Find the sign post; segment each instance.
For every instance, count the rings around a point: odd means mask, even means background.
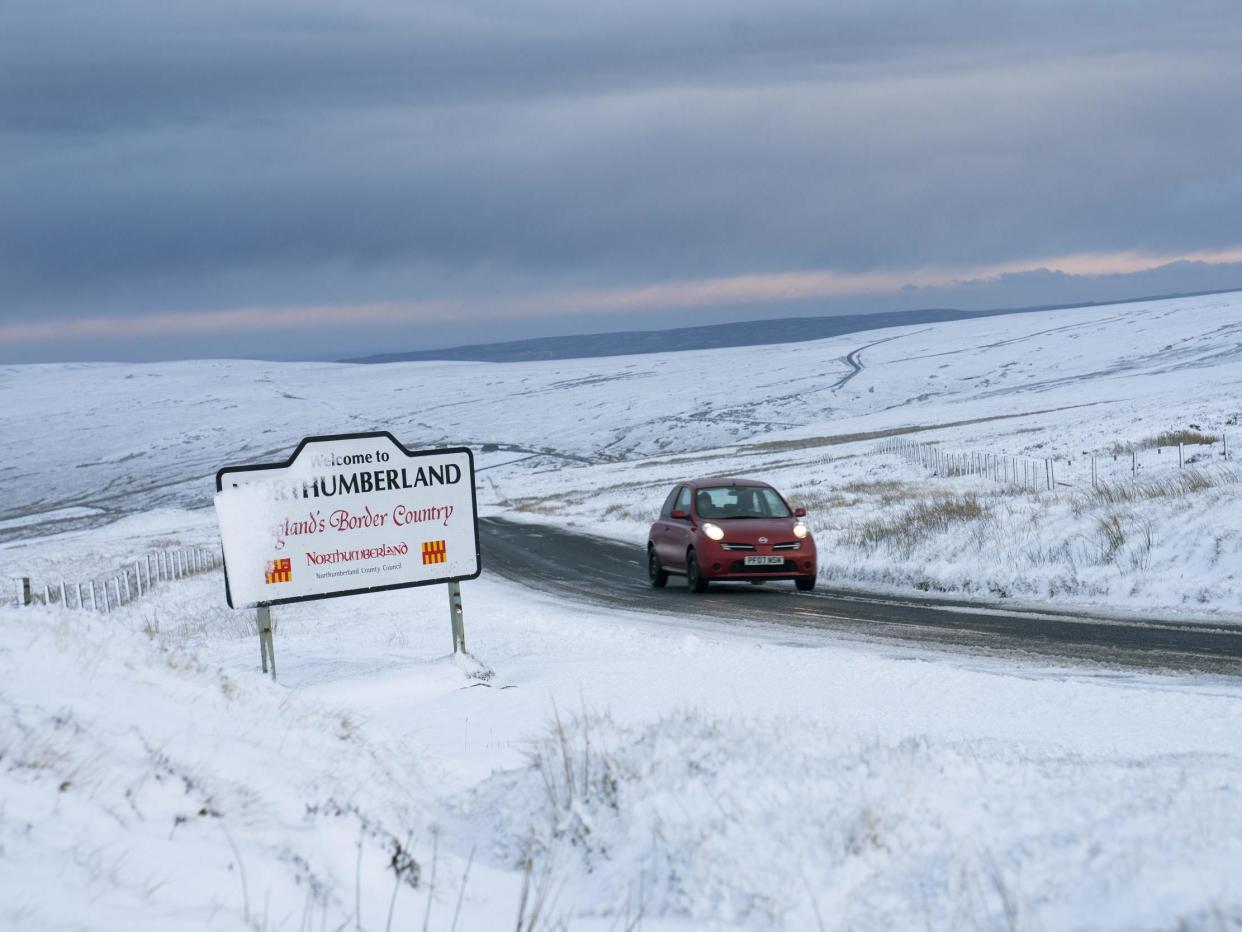
[[[448,584],[452,635],[454,653],[466,653],[464,630],[464,621],[460,585],[457,581],[453,581]]]
[[[459,582],[478,577],[481,571],[473,456],[469,448],[459,447],[414,451],[406,449],[388,431],[304,438],[286,462],[225,467],[217,473],[216,509],[222,536],[227,602],[231,608],[258,608],[262,660],[274,670],[269,607],[281,604],[445,583],[449,584],[453,649],[465,651]]]
[[[276,676],[270,607],[264,603],[257,607],[257,624],[260,642],[261,654],[262,672],[267,673],[270,665],[271,678],[275,682]]]

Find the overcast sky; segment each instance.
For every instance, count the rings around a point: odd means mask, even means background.
[[[1041,303],[1135,293],[1242,286],[1242,5],[1235,0],[1029,0],[585,3],[575,0],[428,3],[285,0],[41,0],[6,4],[0,12],[0,360],[15,361],[239,355],[344,355],[553,333],[678,325],[768,314],[843,312],[867,308]]]

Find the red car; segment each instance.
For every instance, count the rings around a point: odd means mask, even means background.
[[[769,484],[753,480],[714,478],[681,483],[671,491],[649,533],[648,556],[649,577],[653,587],[664,587],[670,575],[684,575],[691,590],[702,593],[711,581],[737,580],[758,583],[768,580],[793,580],[800,591],[810,591],[815,587],[817,566],[815,543],[803,519],[805,508],[791,509],[786,500]]]

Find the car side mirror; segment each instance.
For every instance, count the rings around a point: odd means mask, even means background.
[[[679,509],[675,509],[670,513],[669,517],[676,520],[683,520],[688,517],[686,511]]]
[[[799,518],[807,516],[807,511],[805,507],[797,507],[794,511],[794,516]]]

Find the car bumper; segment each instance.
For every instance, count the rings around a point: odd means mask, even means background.
[[[814,548],[803,546],[801,550],[780,552],[758,552],[763,556],[781,556],[783,561],[781,565],[749,566],[745,563],[746,551],[727,551],[719,546],[712,546],[699,555],[699,569],[705,578],[716,580],[796,579],[815,576],[817,571],[817,556]]]

